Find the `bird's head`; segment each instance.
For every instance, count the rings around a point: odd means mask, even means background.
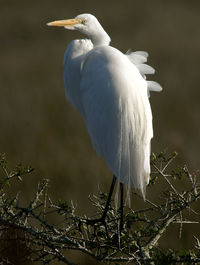
[[[110,38],[104,30],[99,22],[96,17],[90,14],[81,14],[72,19],[59,20],[47,23],[48,26],[54,26],[63,27],[70,30],[77,30],[86,35],[92,40],[94,44],[98,45],[103,44],[109,44],[110,40]]]

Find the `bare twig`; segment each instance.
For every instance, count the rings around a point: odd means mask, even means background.
[[[15,177],[24,176],[29,171],[21,166],[11,174],[6,165],[4,158],[0,159],[0,164],[3,168],[4,175],[0,180],[0,236],[4,235],[3,240],[0,240],[0,254],[6,249],[1,246],[1,242],[11,242],[8,231],[11,229],[16,232],[18,245],[24,240],[24,245],[29,249],[27,259],[45,264],[50,264],[56,260],[69,265],[75,264],[65,256],[65,250],[71,250],[84,253],[103,264],[130,263],[141,265],[146,264],[155,264],[157,256],[163,255],[173,264],[180,262],[194,264],[200,261],[200,247],[199,240],[194,236],[196,241],[196,245],[193,251],[184,255],[176,252],[172,255],[166,251],[161,252],[161,249],[157,247],[160,239],[164,234],[168,226],[173,223],[180,224],[179,234],[181,235],[183,228],[183,224],[198,224],[198,222],[186,219],[185,210],[196,212],[192,208],[192,204],[198,200],[200,196],[198,177],[190,173],[187,167],[179,168],[170,172],[168,169],[176,155],[173,155],[166,159],[163,154],[154,158],[152,165],[155,171],[152,173],[154,182],[159,175],[166,181],[168,189],[163,192],[161,203],[146,198],[145,205],[142,209],[133,210],[127,208],[124,215],[124,229],[119,234],[119,225],[120,211],[111,205],[109,209],[105,223],[97,223],[93,226],[88,224],[89,217],[85,216],[78,216],[76,213],[76,207],[73,203],[61,202],[56,203],[48,196],[48,181],[45,180],[40,183],[36,192],[33,198],[26,208],[19,205],[18,195],[13,198],[9,198],[4,191],[7,181],[12,181]],[[106,195],[99,191],[98,195],[89,196],[89,200],[96,210],[95,216],[101,215],[104,209],[106,199]],[[177,181],[185,181],[180,178],[186,176],[190,186],[186,191],[181,189],[181,184],[177,190],[171,181],[175,175],[179,176]],[[56,225],[49,221],[52,213],[57,216],[59,220]],[[141,196],[136,193],[132,194],[143,200]]]

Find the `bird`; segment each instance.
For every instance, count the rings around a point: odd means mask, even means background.
[[[155,81],[146,81],[146,74],[154,74],[155,70],[150,66],[146,64],[148,53],[143,51],[137,51],[133,52],[129,50],[125,54],[110,45],[111,39],[94,15],[90,14],[81,14],[72,19],[57,20],[47,23],[48,26],[64,27],[69,30],[76,30],[87,36],[86,38],[72,40],[66,49],[63,62],[64,68],[63,74],[66,96],[70,103],[79,111],[85,122],[94,148],[98,154],[104,158],[108,167],[113,174],[112,182],[105,209],[101,218],[94,220],[104,222],[111,199],[116,180],[120,183],[121,199],[121,222],[120,227],[123,228],[123,186],[125,185],[129,191],[132,186],[139,191],[145,199],[146,187],[149,182],[150,174],[150,144],[153,136],[152,115],[149,99],[150,95],[150,91],[161,91],[162,87]]]

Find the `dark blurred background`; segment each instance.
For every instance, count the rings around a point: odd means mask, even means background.
[[[62,75],[62,64],[63,56],[66,46],[72,39],[83,37],[79,32],[69,31],[59,28],[50,28],[46,26],[47,22],[57,19],[72,18],[81,13],[91,13],[95,15],[112,39],[111,45],[126,53],[127,49],[147,51],[150,55],[148,63],[157,70],[155,75],[148,78],[157,81],[163,86],[163,93],[152,93],[150,98],[154,120],[154,138],[152,142],[152,152],[159,152],[166,149],[170,152],[176,150],[179,154],[177,163],[182,164],[187,163],[191,171],[199,168],[200,127],[199,120],[200,107],[199,102],[200,95],[199,80],[200,38],[199,26],[200,22],[200,0],[195,0],[163,0],[99,1],[89,0],[81,1],[51,0],[19,1],[9,0],[5,1],[0,0],[0,87],[1,91],[0,104],[0,153],[6,153],[11,167],[20,162],[24,164],[30,164],[36,169],[32,177],[27,178],[20,187],[24,202],[30,199],[38,181],[45,177],[51,180],[51,193],[54,199],[73,200],[78,206],[77,210],[81,213],[89,213],[87,196],[91,193],[96,192],[99,186],[106,192],[111,181],[111,175],[103,159],[97,156],[93,149],[85,126],[78,112],[66,101]],[[163,242],[163,246],[172,247],[180,246],[187,247],[188,238],[192,236],[190,228],[184,227],[185,240],[175,242],[167,241]],[[82,260],[82,264],[88,264]]]

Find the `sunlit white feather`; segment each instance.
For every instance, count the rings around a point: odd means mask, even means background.
[[[125,55],[118,50],[109,45],[110,38],[98,22],[96,18],[91,15],[86,14],[77,16],[88,21],[89,25],[87,29],[82,26],[73,27],[89,36],[92,40],[76,40],[71,42],[67,48],[64,58],[64,79],[67,97],[74,107],[80,111],[85,121],[94,147],[98,154],[104,157],[110,169],[120,182],[129,186],[133,186],[141,191],[144,197],[146,186],[149,180],[150,170],[150,165],[149,161],[150,153],[150,142],[153,135],[151,110],[148,95],[149,91],[160,91],[162,88],[155,83],[150,83],[144,79],[145,75],[154,73],[154,69],[144,64],[147,61],[148,53],[139,51],[137,52],[129,52]],[[92,27],[92,22],[94,22],[95,28],[95,34],[88,33],[88,28]],[[99,36],[98,33],[98,24],[99,25]]]

